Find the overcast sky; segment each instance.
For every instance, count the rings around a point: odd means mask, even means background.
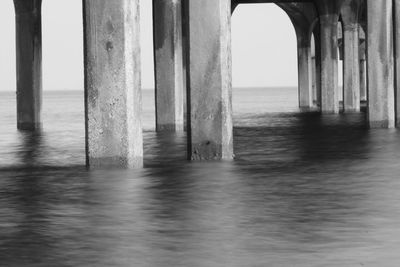
[[[297,85],[297,57],[295,33],[290,21],[284,12],[274,4],[259,4],[257,5],[242,5],[237,8],[233,16],[232,23],[233,69],[233,87],[292,86]],[[43,72],[44,90],[83,90],[82,16],[81,0],[43,0]],[[0,91],[15,90],[15,52],[14,13],[12,0],[0,0],[0,29],[1,33],[0,52]],[[151,0],[141,0],[141,32],[142,54],[142,80],[143,88],[153,88],[154,84],[153,77],[152,33]]]

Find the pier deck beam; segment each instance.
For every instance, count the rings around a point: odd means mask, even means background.
[[[14,0],[16,19],[15,29],[16,33],[17,87],[17,128],[20,130],[36,130],[40,129],[42,125],[41,120],[42,94],[42,42],[41,19],[41,0]]]
[[[118,167],[126,168],[141,167],[143,163],[143,145],[141,115],[140,61],[139,24],[139,0],[84,0],[85,64],[86,151],[87,165],[93,168]]]
[[[155,65],[155,81],[156,103],[156,131],[184,131],[184,88],[184,82],[182,30],[182,9],[181,0],[153,0],[154,49]]]
[[[368,30],[367,36],[368,40],[367,46],[368,70],[368,117],[370,128],[393,128],[395,125],[394,76],[393,33],[393,25],[392,0],[367,0]]]
[[[360,5],[359,0],[346,0],[343,5],[342,12],[341,12],[343,23],[344,56],[343,67],[344,72],[343,81],[343,102],[344,112],[360,112],[360,75],[359,52],[359,30],[358,17]]]
[[[188,34],[188,106],[188,158],[192,160],[208,160],[233,159],[232,91],[231,78],[231,0],[204,0],[202,1],[187,1],[185,5],[185,11],[188,21],[186,30]]]

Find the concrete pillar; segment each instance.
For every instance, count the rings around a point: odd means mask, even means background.
[[[360,76],[359,53],[359,45],[358,28],[358,24],[349,24],[344,24],[344,56],[343,67],[344,75],[343,80],[343,94],[344,112],[360,112]]]
[[[364,102],[367,101],[367,74],[366,65],[366,61],[365,59],[361,59],[360,62],[360,101]]]
[[[17,127],[21,130],[35,130],[41,128],[42,85],[42,44],[41,21],[41,0],[14,0],[16,19],[16,45],[17,87]]]
[[[86,143],[87,164],[92,167],[99,167],[103,168],[109,166],[127,168],[140,167],[143,163],[143,145],[141,115],[140,61],[139,22],[139,0],[84,0],[85,72]]]
[[[395,98],[396,126],[400,128],[400,0],[394,0],[395,17],[394,26],[395,24],[394,38],[394,42],[396,46],[395,49],[395,65],[396,63],[395,70],[396,70],[395,77]]]
[[[359,57],[360,63],[359,61],[360,67],[359,65],[360,73],[360,101],[364,103],[367,101],[367,73],[366,52],[366,37],[365,32],[362,25],[360,23],[359,30],[359,36],[360,40],[359,51]]]
[[[233,159],[232,95],[231,78],[231,0],[204,0],[202,1],[187,1],[185,7],[188,19],[188,66],[188,158],[194,160]]]
[[[316,92],[316,105],[321,108],[321,87],[322,83],[321,78],[322,67],[321,60],[322,60],[321,55],[321,45],[320,30],[320,26],[316,24],[316,30],[314,31],[315,49],[315,72]]]
[[[317,102],[317,96],[316,73],[316,69],[315,50],[315,38],[312,34],[311,43],[311,76],[312,96],[313,106],[315,106]]]
[[[339,113],[339,103],[338,80],[338,41],[337,37],[338,31],[338,14],[334,13],[328,13],[320,15],[321,37],[321,109],[322,113]]]
[[[393,30],[393,25],[392,0],[367,0],[368,27],[367,37],[368,79],[368,116],[370,128],[391,128],[395,126],[394,87]]]
[[[156,131],[183,131],[184,127],[184,82],[182,32],[182,9],[181,0],[153,0],[154,49],[155,69],[155,83],[156,105]]]
[[[311,50],[311,41],[306,30],[303,30],[296,28],[297,41],[298,63],[298,79],[299,101],[299,105],[300,109],[306,111],[311,109],[313,105],[312,90],[312,73]]]
[[[344,42],[343,49],[344,53],[343,62],[343,102],[344,112],[360,112],[360,68],[359,61],[360,45],[359,38],[360,40],[359,29],[360,28],[359,21],[359,16],[361,4],[361,0],[345,0],[342,6],[341,12],[341,16],[343,24],[343,38]]]
[[[317,92],[316,75],[316,65],[315,56],[312,56],[311,60],[312,70],[312,93],[313,105],[314,107],[317,103]]]
[[[186,9],[186,0],[181,1],[182,10],[181,8],[182,26],[182,35],[183,67],[183,115],[184,131],[187,131],[187,127],[188,119],[187,121],[188,113],[188,107],[187,103],[188,91],[188,75],[187,66],[188,62],[187,58],[188,44],[187,27],[188,21]]]

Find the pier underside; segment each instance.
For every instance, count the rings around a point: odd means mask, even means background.
[[[360,112],[361,103],[366,103],[370,127],[393,128],[398,124],[400,115],[399,78],[400,46],[400,1],[378,0],[316,0],[312,1],[214,0],[193,1],[183,0],[152,0],[153,4],[156,111],[156,128],[159,132],[184,130],[186,125],[188,137],[188,158],[192,160],[216,160],[233,158],[231,58],[231,16],[239,4],[275,3],[285,11],[293,24],[297,36],[299,105],[302,110],[318,110],[322,113]],[[87,164],[92,167],[118,166],[128,168],[142,167],[143,154],[141,112],[140,54],[139,25],[139,0],[84,0],[85,88],[85,104]],[[41,0],[14,0],[16,16],[17,76],[17,127],[22,130],[37,130],[41,128],[42,76],[41,55],[42,51],[41,26]],[[343,110],[339,105],[338,60],[343,60],[344,69],[343,80]]]

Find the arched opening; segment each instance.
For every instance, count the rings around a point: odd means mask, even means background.
[[[298,109],[297,78],[297,59],[296,36],[292,23],[286,13],[279,7],[274,4],[241,4],[236,8],[232,18],[232,27],[233,89],[234,112],[240,111],[244,113],[252,113],[286,111],[293,111]],[[272,94],[267,97],[266,92]],[[279,31],[275,28],[279,25]]]
[[[71,1],[43,1],[42,6],[42,25],[43,47],[42,51],[43,55],[43,91],[64,91],[66,90],[83,91],[84,85],[83,58],[83,38],[82,1],[76,0]]]
[[[41,148],[43,157],[43,165],[49,160],[55,165],[71,164],[82,165],[85,161],[84,81],[83,59],[83,28],[82,1],[78,0],[71,1],[42,1],[42,55],[43,103],[42,107],[43,135]]]
[[[297,75],[297,56],[296,35],[292,24],[286,13],[279,7],[274,4],[241,4],[235,10],[232,17],[232,30],[233,94],[234,113],[255,113],[289,111],[298,110]]]
[[[0,3],[1,17],[0,15],[1,22],[2,42],[0,42],[0,85],[0,92],[11,91],[15,91],[16,85],[15,79],[16,75],[15,50],[15,15],[13,1],[3,1]]]
[[[232,18],[233,97],[234,131],[234,148],[236,157],[254,161],[275,159],[287,146],[285,137],[288,127],[292,127],[292,123],[298,121],[299,101],[298,59],[297,40],[295,29],[288,15],[281,8],[274,4],[242,4],[237,7]]]
[[[0,43],[0,126],[0,166],[9,165],[13,164],[15,161],[15,156],[10,153],[10,146],[17,145],[18,143],[17,131],[15,126],[16,118],[16,97],[15,93],[16,89],[16,77],[15,34],[15,15],[13,1],[0,1],[0,25],[2,36],[2,40]]]

